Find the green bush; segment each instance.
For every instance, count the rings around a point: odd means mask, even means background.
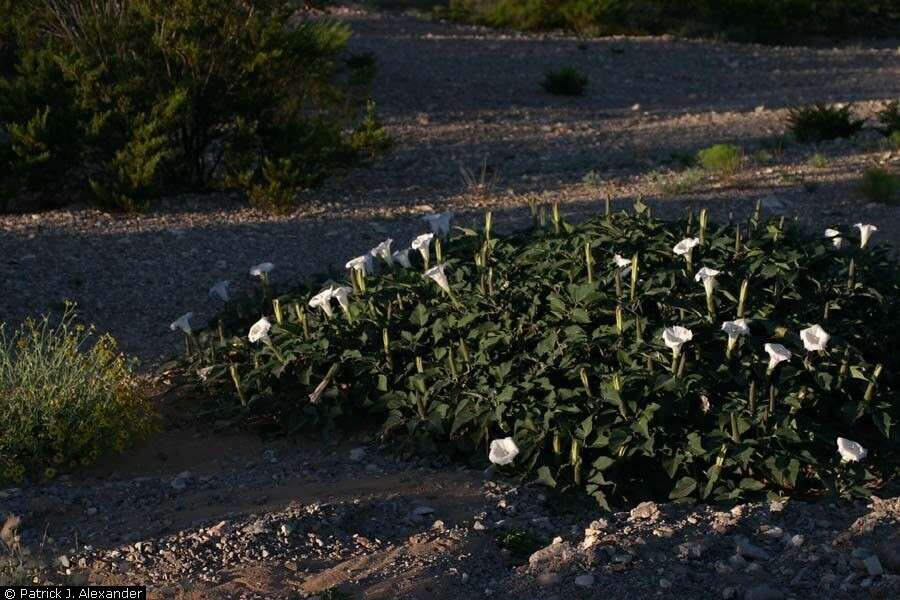
[[[839,252],[828,238],[808,237],[780,221],[714,225],[705,218],[676,222],[656,221],[640,203],[634,214],[616,213],[571,227],[554,207],[549,223],[505,238],[465,227],[441,243],[419,237],[407,268],[401,268],[401,252],[387,264],[389,241],[360,258],[349,282],[274,294],[274,309],[265,308],[264,296],[232,304],[221,316],[222,330],[200,333],[188,369],[200,373],[223,414],[268,428],[297,431],[380,422],[384,438],[483,460],[491,441],[511,436],[519,451],[509,469],[560,489],[584,489],[602,503],[650,498],[730,500],[765,490],[784,494],[864,493],[866,484],[892,479],[898,467],[897,404],[900,332],[885,325],[900,311],[900,274],[887,249],[867,239],[864,248],[851,243],[851,227]],[[865,462],[839,463],[834,439],[840,435],[863,444],[871,454]],[[675,352],[662,336],[674,325],[691,329],[694,337]],[[824,350],[806,351],[810,325],[819,324],[831,335]],[[769,369],[764,344],[784,345],[794,357]],[[722,322],[744,318],[748,327],[729,350]],[[267,317],[252,326],[245,316],[262,307]],[[712,274],[701,267],[721,270],[717,280],[697,281]],[[691,254],[676,254],[692,244],[681,239],[697,237]]]
[[[336,22],[298,18],[293,5],[277,0],[262,0],[250,3],[239,0],[37,0],[18,5],[11,20],[16,59],[12,73],[0,79],[0,130],[7,129],[13,143],[0,146],[0,189],[7,196],[51,193],[70,180],[104,208],[138,208],[160,193],[235,187],[248,191],[258,185],[267,186],[266,165],[291,163],[292,186],[314,186],[336,167],[350,162],[355,155],[345,130],[356,120],[363,105],[355,78],[342,78],[337,59],[349,36],[348,27]]]
[[[568,29],[584,34],[649,33],[674,33],[759,41],[795,41],[797,35],[853,35],[860,30],[875,35],[892,35],[900,21],[900,10],[894,0],[871,0],[867,2],[824,2],[817,0],[732,0],[726,3],[719,0],[695,0],[688,2],[663,0],[450,0],[448,7],[439,6],[436,10],[440,16],[496,27],[507,27],[524,30]]]
[[[807,161],[807,164],[811,167],[818,169],[822,169],[826,167],[828,163],[828,160],[826,156],[817,152],[811,155]]]
[[[900,103],[897,101],[892,101],[881,111],[878,112],[878,117],[881,124],[883,133],[888,136],[895,134],[900,134]]]
[[[693,191],[703,184],[707,180],[708,176],[707,172],[699,168],[690,168],[680,171],[671,173],[655,171],[649,174],[649,180],[659,194],[666,196],[679,196]]]
[[[718,144],[697,152],[697,161],[704,169],[721,177],[728,177],[733,175],[740,169],[743,158],[743,150],[737,146],[725,144]]]
[[[549,540],[530,531],[518,528],[512,528],[501,531],[494,537],[499,547],[507,552],[512,559],[519,563],[527,561],[532,554],[547,546]]]
[[[873,166],[866,169],[863,176],[861,184],[861,193],[870,201],[882,203],[896,203],[900,202],[900,175],[894,174],[880,167]]]
[[[583,94],[588,84],[588,78],[572,67],[564,67],[556,70],[552,70],[547,72],[540,86],[547,92],[555,95],[572,96],[579,96]]]
[[[900,131],[895,131],[889,136],[888,141],[889,145],[895,150],[900,150]]]
[[[864,119],[854,120],[851,115],[851,105],[840,106],[817,104],[812,106],[791,109],[789,113],[789,127],[798,141],[802,143],[818,142],[840,138],[849,138],[861,129],[865,121]]]
[[[377,117],[374,100],[367,103],[367,110],[361,123],[351,135],[350,144],[352,148],[358,155],[373,158],[378,154],[389,149],[393,143],[390,136]]]
[[[0,433],[0,481],[17,481],[27,474],[52,478],[60,470],[90,464],[105,453],[122,451],[136,438],[146,433],[151,428],[151,412],[138,387],[126,359],[118,352],[115,340],[107,334],[96,339],[91,330],[73,323],[74,314],[70,306],[59,323],[54,326],[46,316],[40,321],[29,320],[11,334],[0,325],[0,416],[4,425]]]

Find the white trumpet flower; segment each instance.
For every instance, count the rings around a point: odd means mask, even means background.
[[[442,263],[434,266],[424,272],[424,276],[429,278],[436,282],[440,288],[448,294],[452,294],[448,279],[444,270],[446,266]]]
[[[349,296],[352,292],[352,287],[342,286],[330,289],[331,296],[337,300],[342,310],[349,315]]]
[[[424,215],[422,218],[428,225],[432,233],[444,239],[450,232],[450,221],[452,218],[454,213],[451,211],[447,211],[443,213]]]
[[[878,231],[878,229],[875,225],[858,223],[854,225],[859,229],[861,237],[860,244],[860,248],[865,248],[874,232]]]
[[[418,235],[411,243],[411,249],[419,251],[424,260],[428,261],[430,253],[430,244],[434,237],[433,233]]]
[[[838,437],[836,441],[838,450],[839,453],[843,462],[857,462],[866,458],[868,451],[858,443],[842,437]]]
[[[409,256],[410,248],[398,251],[392,253],[392,258],[397,262],[404,268],[410,268],[412,267]]]
[[[800,336],[806,350],[809,351],[818,351],[825,350],[831,335],[829,335],[820,325],[816,324],[801,331]]]
[[[763,347],[769,356],[768,371],[772,372],[780,362],[790,360],[792,353],[787,348],[780,344],[774,343],[768,343]]]
[[[712,296],[716,283],[716,276],[720,275],[722,271],[720,271],[706,267],[702,267],[695,275],[695,281],[700,282],[704,285],[705,292],[707,297]]]
[[[737,342],[739,337],[744,336],[748,336],[750,332],[747,319],[737,319],[733,321],[727,321],[722,324],[721,329],[725,332],[728,337],[727,350],[730,354]]]
[[[193,312],[187,312],[169,325],[172,331],[180,330],[184,333],[188,335],[192,334],[192,329],[189,321],[193,318]]]
[[[674,356],[680,355],[683,344],[691,340],[693,336],[692,331],[684,327],[678,326],[673,326],[664,329],[662,336],[665,345],[672,350]]]
[[[308,303],[309,306],[315,308],[321,308],[329,318],[333,316],[333,310],[330,301],[333,295],[333,291],[330,287],[329,289],[324,290],[314,296]]]
[[[685,256],[689,260],[692,254],[694,248],[700,244],[699,238],[685,238],[673,247],[673,251],[676,255]]]
[[[490,445],[489,455],[489,459],[491,463],[502,466],[511,464],[519,453],[519,449],[512,437],[497,439],[493,440]]]
[[[833,229],[829,228],[824,231],[825,237],[831,240],[834,247],[839,250],[842,248],[844,241],[840,231]]]
[[[619,268],[625,268],[631,266],[631,259],[627,259],[616,253],[613,258],[614,264]]]
[[[223,280],[218,282],[209,289],[209,297],[218,297],[224,302],[230,302],[230,281],[227,280]]]
[[[373,263],[371,255],[366,254],[352,259],[345,264],[345,268],[352,269],[362,272],[364,274],[370,274],[373,270]]]
[[[258,277],[262,278],[268,275],[274,268],[274,264],[270,262],[264,262],[259,264],[252,267],[249,272],[251,276]]]
[[[251,343],[256,343],[260,341],[266,342],[270,340],[268,335],[272,325],[265,316],[263,317],[253,325],[249,331],[248,338]]]
[[[374,248],[370,250],[370,255],[381,258],[389,265],[393,265],[393,256],[391,250],[391,245],[394,240],[390,238],[380,243]]]

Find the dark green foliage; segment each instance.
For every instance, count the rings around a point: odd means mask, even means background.
[[[461,21],[526,30],[566,29],[585,34],[647,33],[673,33],[761,41],[797,41],[797,36],[838,35],[855,35],[862,30],[871,35],[884,34],[891,35],[900,23],[900,10],[895,0],[872,0],[865,2],[799,0],[646,0],[450,0],[448,8],[440,7],[435,10],[442,16]]]
[[[866,169],[863,176],[860,188],[861,193],[868,199],[874,202],[887,203],[891,204],[900,203],[900,175],[892,173],[880,167],[873,166]]]
[[[879,121],[882,126],[882,132],[889,137],[895,133],[900,133],[900,102],[896,101],[891,101],[884,109],[878,113],[878,117]]]
[[[723,177],[727,177],[736,173],[740,168],[743,158],[743,150],[738,146],[726,144],[718,144],[699,151],[697,155],[697,161],[704,169]]]
[[[542,88],[549,93],[556,95],[571,96],[579,96],[583,94],[588,83],[588,78],[572,67],[566,67],[555,70],[547,71],[544,79],[541,84]]]
[[[816,104],[812,106],[798,107],[790,110],[788,123],[791,130],[798,141],[802,143],[817,142],[841,138],[851,137],[861,129],[865,121],[864,119],[854,120],[851,113],[851,105],[840,106],[821,104]]]
[[[352,149],[361,156],[371,158],[391,147],[392,141],[387,131],[377,118],[374,101],[367,102],[367,109],[363,120],[351,136],[350,143]]]
[[[349,297],[348,316],[335,307],[332,319],[307,304],[320,287],[306,287],[279,295],[279,315],[271,316],[271,303],[262,296],[229,306],[222,316],[223,330],[200,333],[189,372],[204,368],[205,382],[223,415],[270,429],[297,431],[379,422],[385,439],[484,459],[489,441],[511,435],[521,450],[513,466],[521,475],[561,489],[584,489],[601,503],[647,499],[731,500],[766,490],[784,494],[863,493],[870,482],[891,480],[899,466],[896,403],[900,334],[891,324],[900,309],[900,270],[877,238],[860,250],[853,228],[846,227],[844,250],[837,251],[827,238],[810,238],[778,221],[698,228],[699,221],[662,222],[651,218],[647,207],[639,203],[634,214],[618,213],[573,227],[562,220],[505,238],[466,228],[441,246],[453,300],[422,274],[422,257],[414,256],[411,270],[385,264]],[[837,435],[861,442],[871,454],[863,464],[841,465],[834,446]],[[674,325],[691,328],[693,337],[676,360],[661,340],[662,329]],[[728,354],[721,322],[741,316],[741,304],[751,332]],[[826,352],[805,352],[798,332],[817,323],[832,335]],[[261,311],[274,323],[267,342],[249,343],[246,333]],[[701,265],[721,270],[711,304],[694,275]],[[794,357],[768,373],[764,343],[784,344]],[[672,251],[680,239],[703,236],[690,264]],[[613,266],[613,255],[638,258],[636,277]],[[741,286],[747,280],[746,299],[741,303]],[[241,388],[235,392],[232,370]]]
[[[891,133],[888,139],[889,145],[895,150],[900,150],[900,131],[896,131]]]
[[[105,208],[138,208],[160,193],[235,187],[251,192],[257,186],[271,188],[276,167],[281,184],[299,187],[314,185],[337,166],[346,164],[356,156],[344,131],[359,115],[358,80],[340,84],[338,57],[350,35],[347,27],[337,22],[304,20],[288,2],[262,0],[249,3],[238,0],[37,0],[19,8],[1,33],[14,37],[13,71],[0,79],[0,131],[6,129],[14,140],[10,147],[0,146],[0,189],[7,197],[59,189],[64,181],[76,188],[90,190],[95,203]]]
[[[323,591],[318,594],[318,598],[321,600],[351,600],[354,598],[351,594],[341,591],[339,588],[333,587]]]
[[[500,547],[508,552],[511,558],[518,562],[525,562],[535,552],[546,546],[548,542],[545,538],[539,536],[525,529],[512,528],[503,530],[497,534],[495,538],[497,543]]]

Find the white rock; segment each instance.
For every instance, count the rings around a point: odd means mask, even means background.
[[[355,462],[361,462],[366,455],[366,449],[361,447],[357,447],[352,449],[349,454],[351,460]]]

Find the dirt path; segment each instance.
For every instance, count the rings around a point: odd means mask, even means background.
[[[563,200],[570,215],[583,215],[597,209],[596,200],[607,193],[628,203],[639,192],[655,203],[659,216],[682,214],[685,205],[709,205],[719,217],[745,213],[756,198],[764,198],[770,211],[798,215],[813,228],[867,221],[879,224],[881,240],[900,240],[897,208],[866,204],[854,186],[864,165],[874,161],[897,165],[900,153],[885,151],[875,132],[816,148],[794,145],[774,153],[768,165],[748,161],[744,172],[726,182],[704,181],[679,198],[662,198],[651,174],[671,168],[674,157],[717,142],[738,142],[752,153],[784,130],[785,107],[812,101],[856,101],[859,112],[868,116],[887,99],[900,98],[900,50],[888,40],[872,46],[818,49],[770,47],[654,38],[617,38],[581,41],[564,37],[514,35],[347,8],[337,15],[354,26],[351,52],[373,51],[379,66],[373,93],[397,145],[388,155],[331,182],[294,215],[282,218],[261,214],[225,197],[179,198],[160,201],[148,214],[116,216],[78,208],[41,214],[0,217],[0,319],[13,322],[60,306],[63,299],[77,300],[84,318],[111,332],[148,367],[178,348],[179,338],[168,330],[169,322],[192,310],[198,327],[219,308],[206,291],[218,279],[233,279],[238,288],[251,286],[248,267],[263,261],[276,262],[275,279],[287,282],[338,266],[389,235],[402,244],[423,227],[416,215],[452,206],[464,222],[488,205],[501,210],[496,223],[512,225],[530,196]],[[547,95],[538,86],[545,69],[572,64],[587,74],[591,83],[586,97],[571,99]],[[460,167],[476,171],[484,159],[492,186],[488,194],[474,195],[463,184]],[[827,157],[825,167],[809,167],[805,161],[816,149]],[[595,183],[582,182],[593,171]]]

